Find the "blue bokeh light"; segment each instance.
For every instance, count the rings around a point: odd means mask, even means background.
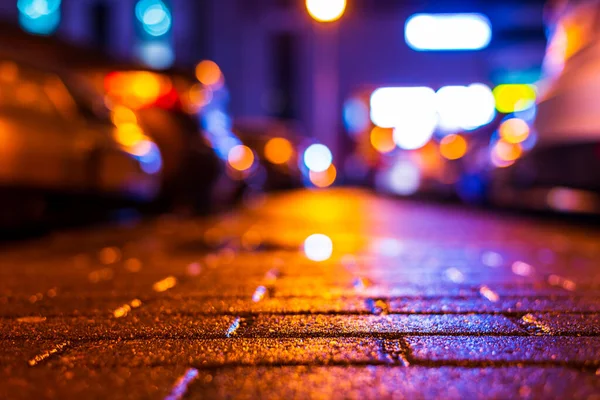
[[[143,154],[136,156],[140,164],[141,169],[145,172],[149,174],[155,174],[161,171],[162,167],[162,157],[160,151],[158,147],[155,143],[151,142],[147,142],[148,150]]]
[[[61,17],[60,10],[61,0],[17,0],[17,6],[19,13],[19,22],[22,28],[28,32],[40,35],[48,35],[54,32],[59,26]]]
[[[162,0],[141,0],[136,4],[135,11],[136,18],[140,21],[145,32],[149,35],[155,37],[163,36],[169,32],[172,26],[172,17],[169,9]]]
[[[368,128],[370,123],[369,110],[366,104],[358,98],[351,98],[344,104],[343,117],[346,129],[352,135],[356,135],[362,132]]]
[[[151,41],[139,44],[138,43],[137,51],[139,59],[151,68],[158,69],[164,69],[169,67],[174,63],[175,55],[171,44],[166,41]]]

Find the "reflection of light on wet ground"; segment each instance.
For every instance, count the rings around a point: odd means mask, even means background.
[[[129,313],[132,309],[139,308],[142,304],[141,300],[137,299],[134,299],[129,303],[124,304],[113,311],[113,316],[116,318],[120,318],[128,315]]]
[[[372,241],[371,246],[371,251],[376,254],[391,258],[399,256],[402,252],[403,248],[402,244],[397,239],[391,238],[377,238]]]
[[[464,282],[465,278],[463,273],[459,270],[457,268],[451,267],[452,268],[448,268],[445,272],[447,278],[451,281],[455,283],[460,283]]]
[[[164,400],[178,400],[183,398],[186,393],[191,382],[195,380],[198,376],[199,372],[196,368],[189,368],[184,375],[179,378],[173,387],[170,394]]]
[[[566,290],[570,291],[574,291],[575,290],[577,286],[575,282],[571,280],[555,274],[552,274],[548,276],[548,283],[553,286],[558,286],[563,288]]]
[[[190,276],[196,276],[200,274],[202,269],[201,265],[198,263],[190,263],[186,268],[186,273]]]
[[[357,291],[361,291],[365,290],[374,284],[368,279],[363,277],[357,277],[353,282],[353,286]]]
[[[493,267],[493,268],[501,266],[503,263],[503,259],[502,255],[496,252],[491,251],[487,251],[482,254],[481,259],[482,263],[487,266],[489,267]]]
[[[23,317],[17,318],[17,322],[26,323],[38,323],[46,321],[46,317],[38,316],[29,316],[27,317]]]
[[[142,269],[142,265],[140,260],[136,258],[130,258],[125,261],[124,266],[126,270],[133,273],[138,272]]]
[[[479,291],[481,295],[491,302],[495,302],[499,301],[499,295],[495,292],[486,286],[485,285],[481,287]]]
[[[54,354],[58,353],[62,351],[68,346],[70,345],[70,341],[67,341],[60,343],[50,350],[39,354],[34,357],[28,361],[29,366],[34,366],[47,359]]]
[[[153,284],[153,290],[157,292],[163,292],[172,288],[177,284],[177,280],[174,276],[170,276],[162,280],[158,281]]]
[[[256,289],[252,296],[252,301],[254,302],[258,302],[263,298],[267,291],[267,289],[266,287],[261,285]]]
[[[544,333],[549,334],[553,333],[551,327],[531,314],[526,314],[520,319],[527,324],[532,325],[543,332]]]
[[[250,251],[254,250],[260,246],[262,241],[262,236],[258,230],[250,229],[244,233],[241,238],[241,244],[244,249]]]
[[[327,235],[321,234],[313,234],[305,239],[304,244],[304,252],[307,258],[313,261],[324,261],[330,258],[332,254],[333,250],[333,244],[331,239]]]
[[[98,255],[99,261],[103,264],[111,264],[115,263],[119,261],[121,257],[121,253],[119,249],[116,247],[105,247],[100,251]]]
[[[517,275],[522,276],[527,276],[531,275],[534,269],[532,266],[526,263],[521,261],[517,261],[512,264],[512,272]]]
[[[114,276],[114,271],[110,268],[103,268],[99,270],[91,271],[88,275],[88,280],[92,283],[98,283],[98,282],[111,280]]]
[[[228,338],[234,335],[240,325],[241,319],[240,317],[236,317],[229,327],[226,333],[226,335]]]

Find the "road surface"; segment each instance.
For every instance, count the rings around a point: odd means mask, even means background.
[[[22,399],[337,398],[562,398],[600,399],[600,229],[561,221],[528,219],[521,216],[385,198],[357,190],[339,189],[328,191],[299,191],[257,198],[239,210],[209,218],[163,217],[53,234],[29,242],[5,245],[0,257],[0,399]]]

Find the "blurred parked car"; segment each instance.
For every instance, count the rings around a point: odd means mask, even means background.
[[[203,85],[181,74],[160,72],[141,69],[128,69],[108,70],[101,68],[92,68],[83,74],[95,83],[94,87],[105,96],[112,109],[113,119],[119,119],[119,114],[128,113],[157,144],[163,156],[163,171],[161,192],[159,201],[162,209],[184,207],[200,210],[206,210],[214,199],[213,189],[219,175],[223,172],[224,168],[202,131],[198,115],[207,101],[209,95]]]
[[[22,32],[18,27],[0,23],[0,49],[9,52],[17,52],[35,60],[60,65],[90,85],[111,110],[111,119],[118,124],[134,122],[158,147],[162,156],[162,169],[159,195],[154,203],[161,210],[177,207],[204,209],[217,197],[214,193],[217,180],[224,176],[225,164],[217,158],[201,128],[201,114],[204,104],[213,100],[211,91],[196,80],[193,73],[186,74],[180,71],[153,71],[135,62],[116,60],[103,52],[77,46],[54,37],[33,36]]]
[[[4,206],[0,210],[0,221],[3,225],[18,224],[27,219],[34,220],[47,214],[53,205],[60,207],[66,198],[91,196],[102,197],[108,200],[125,200],[137,202],[150,202],[157,194],[162,164],[161,155],[155,143],[136,125],[121,127],[115,126],[111,121],[102,100],[68,74],[0,54],[0,184],[3,194],[2,201],[22,205],[14,208]],[[136,141],[118,142],[125,136],[135,136]]]

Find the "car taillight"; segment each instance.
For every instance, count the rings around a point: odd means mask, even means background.
[[[158,107],[166,109],[171,109],[179,105],[179,96],[170,78],[163,75],[147,71],[125,71],[123,72],[111,72],[105,76],[104,87],[106,94],[113,100],[132,109],[138,109],[150,107]]]

